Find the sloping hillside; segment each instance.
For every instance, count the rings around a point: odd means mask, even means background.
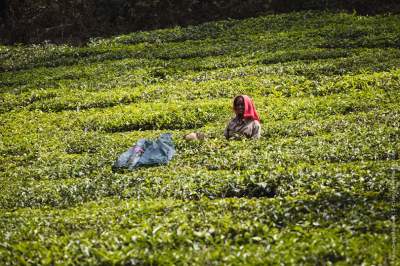
[[[400,100],[400,16],[361,16],[339,13],[302,12],[241,20],[220,21],[197,26],[134,33],[109,39],[95,39],[83,48],[59,45],[0,46],[0,209],[0,265],[32,264],[117,265],[214,264],[304,264],[393,265],[400,260],[399,196]],[[110,167],[117,156],[140,138],[154,138],[165,132],[173,132],[177,153],[169,165],[116,173]],[[240,93],[253,97],[261,118],[262,136],[259,141],[226,141],[222,133],[232,114],[232,98]],[[182,136],[193,131],[206,133],[206,141],[185,142]]]

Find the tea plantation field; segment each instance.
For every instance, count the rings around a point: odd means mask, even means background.
[[[319,12],[301,12],[237,20],[219,21],[193,26],[134,33],[107,39],[93,39],[84,47],[51,44],[0,46],[0,265],[222,265],[302,265],[400,265],[400,192],[400,15],[360,16],[354,14]],[[168,165],[115,173],[110,169],[116,157],[140,138],[155,138],[166,131],[173,134],[177,154]],[[262,136],[260,140],[226,141],[222,132],[232,115],[232,98],[240,93],[253,97],[261,118]],[[187,142],[182,137],[189,132],[204,132],[207,140]]]

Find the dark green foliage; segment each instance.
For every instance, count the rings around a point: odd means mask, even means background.
[[[135,0],[54,0],[50,2],[46,0],[6,1],[9,5],[0,6],[0,13],[5,15],[0,17],[0,24],[1,40],[13,43],[36,43],[47,40],[58,42],[63,42],[85,43],[88,39],[98,36],[109,36],[127,32],[179,26],[195,25],[204,22],[232,18],[240,18],[253,17],[263,14],[269,14],[307,10],[327,10],[357,12],[364,15],[368,14],[373,15],[385,13],[400,13],[400,5],[397,0],[332,0],[328,1],[314,0],[183,0],[166,1],[154,0],[139,1]],[[211,38],[218,28],[208,27],[198,29],[205,30],[202,34]],[[176,36],[175,40],[180,41],[181,36]]]

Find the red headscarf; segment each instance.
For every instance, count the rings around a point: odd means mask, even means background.
[[[242,97],[244,100],[245,108],[243,116],[243,118],[247,119],[256,120],[260,122],[259,116],[255,108],[254,102],[253,101],[249,96],[245,95],[240,95],[235,97],[234,102],[235,104],[235,100],[239,97]]]

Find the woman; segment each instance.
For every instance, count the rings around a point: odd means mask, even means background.
[[[235,114],[236,112],[236,117],[231,120],[227,126],[224,132],[224,136],[228,139],[239,139],[243,137],[258,139],[260,137],[261,129],[260,120],[254,105],[253,101],[246,95],[241,95],[234,98],[233,107]]]

